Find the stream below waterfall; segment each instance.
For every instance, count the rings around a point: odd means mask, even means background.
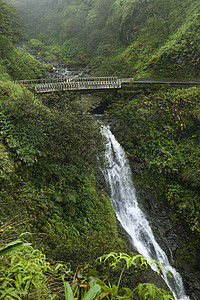
[[[82,68],[72,67],[71,68],[67,66],[67,65],[60,61],[50,61],[44,58],[41,58],[36,56],[35,58],[41,63],[44,64],[51,64],[53,67],[53,72],[47,72],[46,77],[47,78],[58,79],[67,78],[88,77],[89,75],[89,68],[87,67]]]
[[[188,300],[190,299],[185,293],[182,279],[179,273],[171,266],[165,253],[160,247],[156,241],[145,215],[140,208],[137,200],[134,185],[132,179],[132,172],[124,151],[111,132],[108,126],[101,125],[101,129],[102,135],[107,139],[105,156],[106,158],[106,164],[102,171],[104,175],[112,205],[115,211],[118,220],[131,238],[132,243],[135,249],[147,259],[149,263],[153,260],[156,260],[163,268],[159,268],[161,275],[172,292],[176,300]],[[158,270],[158,264],[154,263],[150,264],[153,270]]]

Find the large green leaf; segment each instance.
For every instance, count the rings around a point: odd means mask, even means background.
[[[73,293],[71,288],[68,282],[64,282],[65,292],[65,296],[66,300],[74,300]]]
[[[21,241],[17,240],[9,243],[4,247],[0,249],[0,256],[8,255],[12,254],[12,253],[20,250],[26,246],[30,245],[29,243],[25,243]]]
[[[83,300],[90,300],[94,299],[96,295],[100,290],[101,289],[100,285],[97,284],[93,286],[87,293],[83,298]]]

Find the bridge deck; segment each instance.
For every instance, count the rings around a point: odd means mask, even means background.
[[[199,85],[200,82],[182,81],[160,80],[136,80],[133,78],[127,78],[119,79],[116,77],[85,77],[83,78],[74,78],[52,79],[26,80],[16,81],[14,82],[24,86],[31,89],[34,89],[36,93],[46,93],[62,91],[67,91],[90,90],[96,90],[113,89],[117,89],[121,88],[122,83],[143,84],[176,84],[195,85]]]

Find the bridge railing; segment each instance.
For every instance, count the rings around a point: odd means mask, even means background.
[[[20,84],[24,86],[28,86],[33,85],[50,83],[67,82],[75,81],[78,82],[83,82],[106,81],[112,81],[117,80],[117,77],[84,77],[70,78],[66,78],[62,77],[64,78],[54,78],[38,79],[28,80],[24,80],[12,81],[15,83]]]
[[[90,78],[92,77],[89,77],[85,78],[78,78],[71,80],[64,80],[57,82],[51,82],[49,83],[47,82],[35,85],[35,89],[37,93],[41,93],[57,91],[74,90],[80,90],[101,89],[106,89],[119,88],[121,87],[121,83],[119,79],[116,78],[118,77],[96,77]]]
[[[27,80],[23,80],[15,81],[13,82],[24,86],[30,87],[31,86],[36,86],[37,84],[41,84],[56,83],[61,81],[65,82],[69,82],[73,79],[67,78],[62,78],[64,79],[60,78],[62,79],[58,78],[60,79],[55,78],[51,79],[53,78],[49,78],[45,79],[41,79]]]
[[[29,80],[25,80],[15,81],[15,83],[20,84],[28,88],[33,88],[38,93],[51,92],[56,91],[75,90],[92,89],[117,88],[121,88],[121,80],[116,77],[78,77],[76,78],[68,78],[50,79],[52,78],[45,79]]]

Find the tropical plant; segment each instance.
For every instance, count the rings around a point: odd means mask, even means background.
[[[100,290],[101,289],[100,285],[96,284],[94,286],[89,289],[89,291],[84,293],[81,297],[81,299],[79,296],[79,299],[86,300],[91,300],[95,298],[97,294]],[[64,282],[65,290],[65,294],[66,300],[73,300],[75,299],[73,295],[73,292],[71,288],[69,283],[68,282]],[[83,283],[81,286],[83,287]]]
[[[10,299],[22,299],[23,296],[33,293],[33,297],[38,300],[43,295],[47,295],[48,291],[47,287],[45,283],[46,279],[44,272],[49,268],[49,264],[45,262],[45,258],[39,251],[32,248],[29,243],[25,243],[19,240],[17,240],[9,243],[0,249],[0,280],[1,286],[0,290],[1,298]]]
[[[68,267],[61,263],[52,263],[48,262],[44,254],[37,249],[34,249],[31,245],[20,240],[16,240],[11,242],[0,248],[0,299],[28,299],[39,299],[55,299],[62,291],[62,278],[67,278],[71,274],[71,270]]]
[[[99,280],[97,281],[100,285],[103,291],[104,291],[103,296],[108,296],[109,299],[132,299],[136,296],[139,296],[139,299],[166,300],[174,300],[173,296],[168,292],[162,289],[157,288],[154,284],[146,283],[140,283],[133,291],[129,288],[125,287],[120,287],[125,269],[128,269],[132,267],[136,269],[140,269],[147,268],[148,264],[146,259],[141,255],[137,254],[132,256],[128,255],[129,254],[121,253],[117,254],[117,253],[112,252],[97,259],[102,263],[103,261],[104,263],[109,262],[109,267],[116,270],[120,264],[121,271],[119,277],[117,281],[117,285],[108,283],[107,285],[104,280]],[[159,263],[159,269],[163,268]],[[150,263],[157,263],[155,260]]]

